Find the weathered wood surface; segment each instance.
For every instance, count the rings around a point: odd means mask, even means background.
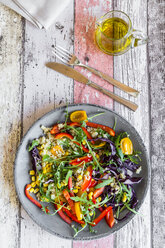
[[[148,247],[162,248],[165,242],[164,233],[164,185],[163,177],[164,173],[164,103],[165,98],[163,80],[163,1],[146,0],[132,1],[92,1],[73,1],[57,21],[64,26],[54,25],[48,30],[38,30],[28,22],[24,22],[19,15],[0,4],[0,87],[1,91],[0,106],[0,134],[1,163],[0,170],[0,232],[1,248],[53,247],[61,248],[78,247],[100,248],[105,247],[122,248],[137,248]],[[132,123],[140,134],[149,152],[151,149],[152,172],[152,186],[140,211],[144,216],[137,216],[126,226],[115,234],[97,241],[79,242],[73,242],[61,239],[50,234],[43,230],[34,223],[20,206],[16,197],[13,180],[13,165],[16,149],[22,136],[36,119],[48,111],[62,104],[77,102],[85,102],[96,103],[112,108],[114,103],[108,99],[102,102],[95,91],[84,89],[80,99],[78,92],[82,88],[76,81],[74,85],[72,80],[46,69],[44,63],[54,59],[51,52],[51,46],[58,43],[71,51],[75,51],[83,63],[84,57],[89,58],[89,65],[95,65],[98,69],[102,68],[101,62],[105,58],[108,73],[114,74],[114,78],[138,89],[141,93],[137,100],[139,109],[134,113],[115,102],[114,109]],[[112,8],[126,11],[131,17],[134,27],[148,33],[150,39],[148,45],[136,48],[119,57],[112,57],[99,53],[102,59],[98,64],[94,58],[95,54],[91,31],[95,17],[99,17],[102,12]],[[119,90],[115,89],[116,93],[127,98],[127,95]],[[94,77],[91,78],[102,85],[102,81]],[[82,23],[77,22],[85,15]],[[84,35],[80,32],[79,28],[83,29]],[[89,39],[88,43],[83,39]],[[129,99],[134,100],[131,96]]]
[[[146,45],[138,47],[129,51],[125,54],[114,58],[114,78],[138,90],[140,94],[137,99],[130,97],[125,93],[115,88],[116,93],[133,101],[136,101],[139,107],[135,113],[132,112],[115,102],[115,110],[128,120],[137,130],[141,136],[148,151],[148,153],[150,152],[149,145],[150,126],[149,125],[150,121],[149,106],[149,94],[150,94],[148,86],[148,72],[147,63],[148,65],[147,56],[147,47]],[[147,248],[151,247],[151,212],[150,191],[149,191],[145,200],[139,212],[144,216],[137,216],[127,225],[118,232],[116,234],[115,247],[126,247],[130,248],[134,247],[143,248],[143,247]],[[114,1],[114,9],[119,9],[124,11],[129,15],[132,22],[134,28],[143,31],[146,35],[147,31],[147,2],[142,0],[136,1],[127,2],[120,0]]]
[[[16,150],[20,141],[21,129],[21,103],[22,81],[21,73],[22,74],[20,65],[22,49],[22,24],[21,17],[14,12],[5,7],[0,4],[0,90],[1,94],[0,101],[0,159],[0,228],[0,246],[3,248],[14,248],[18,247],[19,239],[19,204],[16,195],[13,179],[13,166]]]
[[[150,100],[150,112],[151,118],[150,122],[151,134],[151,151],[152,173],[151,201],[152,205],[152,216],[151,220],[152,232],[152,239],[153,247],[158,248],[165,247],[165,210],[164,212],[165,204],[165,142],[164,144],[165,136],[165,68],[165,62],[164,58],[165,52],[165,39],[164,41],[165,33],[165,5],[164,1],[160,1],[148,0],[148,34],[150,39],[148,45],[149,78]]]

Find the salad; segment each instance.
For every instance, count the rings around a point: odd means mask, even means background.
[[[135,208],[138,202],[133,185],[141,182],[142,177],[135,177],[134,174],[139,173],[141,169],[139,152],[134,150],[132,142],[127,132],[115,134],[115,124],[113,128],[92,122],[90,120],[96,116],[88,118],[85,111],[74,111],[70,115],[67,113],[65,122],[55,124],[52,128],[41,127],[44,133],[42,137],[33,140],[29,147],[29,152],[31,153],[33,169],[29,173],[31,177],[31,182],[25,186],[25,193],[28,199],[47,214],[52,215],[58,214],[64,221],[73,227],[76,236],[81,231],[88,226],[90,232],[96,232],[95,227],[104,217],[110,229],[119,221],[126,219],[131,212],[136,213]],[[49,210],[49,206],[44,206],[51,202],[54,206],[54,212]]]

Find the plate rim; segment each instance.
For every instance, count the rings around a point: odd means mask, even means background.
[[[86,106],[90,106],[97,107],[101,109],[106,109],[104,110],[108,111],[122,119],[131,126],[132,130],[133,129],[140,140],[142,145],[144,149],[145,154],[147,163],[147,166],[146,164],[148,179],[147,177],[146,187],[144,192],[144,196],[140,203],[140,205],[138,204],[136,208],[136,211],[140,211],[139,210],[143,204],[147,194],[151,180],[151,172],[150,161],[146,147],[140,135],[132,124],[122,116],[113,110],[110,109],[106,107],[95,104],[81,103],[77,103],[79,104],[72,103],[74,104],[70,104],[59,107],[47,112],[40,117],[36,120],[33,123],[28,129],[21,139],[18,147],[16,153],[15,157],[13,170],[14,178],[14,183],[17,196],[19,201],[23,207],[23,208],[30,218],[41,228],[49,233],[50,233],[64,239],[78,241],[85,241],[94,240],[106,237],[117,232],[117,231],[121,229],[129,223],[136,215],[136,214],[131,213],[130,217],[129,217],[121,227],[116,227],[115,230],[111,229],[109,230],[113,230],[113,231],[109,233],[109,232],[103,234],[99,234],[95,236],[85,237],[85,238],[77,236],[75,237],[67,237],[58,233],[55,232],[50,229],[42,224],[41,222],[36,219],[34,219],[34,217],[31,213],[26,207],[20,196],[20,193],[18,185],[16,181],[16,172],[15,174],[16,168],[16,164],[18,157],[19,151],[24,140],[29,132],[37,122],[38,122],[43,118],[45,118],[51,114],[63,109],[71,107],[79,107],[86,105]]]

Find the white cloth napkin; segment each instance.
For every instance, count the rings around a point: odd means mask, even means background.
[[[46,28],[46,29],[55,22],[56,18],[60,15],[67,5],[69,4],[70,0],[0,0],[0,2],[14,10],[21,15],[30,21],[35,25],[40,28]]]

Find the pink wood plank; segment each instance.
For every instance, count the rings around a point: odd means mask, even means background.
[[[111,235],[105,238],[102,238],[97,240],[87,241],[77,241],[73,242],[73,248],[112,248],[114,247],[113,242],[113,235]]]
[[[76,0],[75,3],[75,53],[82,62],[87,64],[88,60],[88,65],[92,66],[112,76],[113,76],[113,57],[105,54],[99,50],[94,42],[94,36],[95,22],[97,18],[98,18],[108,11],[112,9],[110,1],[94,0]],[[102,105],[107,107],[111,109],[113,108],[113,101],[109,97],[104,95],[96,90],[75,81],[74,92],[74,103],[90,103]],[[113,91],[113,87],[109,83],[98,77],[93,75],[84,69],[82,68],[75,68],[78,70],[88,76],[90,76],[91,80],[111,91]]]
[[[110,56],[103,53],[99,50],[94,42],[94,34],[95,22],[97,18],[101,16],[106,12],[112,9],[111,3],[109,1],[95,0],[75,0],[75,53],[82,62],[85,63],[110,75],[113,76],[113,57]],[[113,108],[113,102],[110,98],[95,90],[88,86],[84,86],[84,85],[75,81],[74,92],[74,103],[89,103],[96,104],[107,107],[111,109]],[[96,241],[85,241],[73,242],[73,248],[113,248],[113,235],[108,236],[110,237],[103,238]],[[96,76],[92,75],[89,72],[82,68],[75,68],[78,70],[88,76],[90,76],[90,79],[100,85],[113,92],[113,86],[101,79]]]

